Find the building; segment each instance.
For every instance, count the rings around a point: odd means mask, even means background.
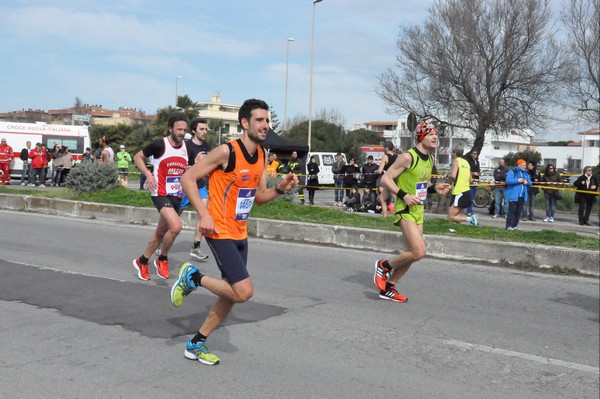
[[[211,96],[211,101],[207,102],[198,102],[197,105],[199,113],[199,117],[205,118],[209,120],[223,120],[223,129],[220,133],[223,135],[223,139],[229,138],[234,139],[240,137],[242,132],[242,128],[238,121],[238,113],[241,105],[229,104],[225,104],[221,102],[221,96],[219,92],[217,92]],[[218,140],[221,142],[224,140]]]
[[[567,146],[549,146],[545,143],[537,143],[535,148],[542,156],[544,165],[551,164],[555,165],[558,169],[568,171],[574,173],[580,173],[585,166],[594,166],[600,163],[600,127],[577,133],[583,139],[579,142],[574,142]]]

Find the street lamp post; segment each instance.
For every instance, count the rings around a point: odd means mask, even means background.
[[[175,94],[175,106],[177,109],[178,92],[178,83],[179,79],[183,79],[182,78],[181,76],[176,76]]]
[[[312,88],[313,76],[314,54],[314,38],[315,16],[316,4],[323,0],[313,0],[312,30],[311,47],[311,58],[310,77],[309,100],[309,113],[308,118],[309,116],[308,125],[308,146],[310,151],[311,144],[312,122]]]
[[[288,88],[288,68],[289,62],[288,64],[289,56],[289,46],[290,42],[292,42],[296,40],[292,38],[287,38],[286,59],[286,67],[285,88],[285,92],[284,119],[284,129],[283,127],[284,132],[287,131],[287,108]]]

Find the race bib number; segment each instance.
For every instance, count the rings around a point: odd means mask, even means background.
[[[241,188],[238,193],[236,205],[236,215],[235,219],[238,220],[243,221],[248,219],[250,212],[252,208],[256,193],[257,189],[255,188],[249,189],[245,188]]]
[[[181,176],[167,176],[166,179],[166,195],[169,196],[182,196],[181,180]]]
[[[416,185],[416,191],[415,195],[417,196],[420,201],[420,205],[425,205],[427,194],[427,182],[417,182]]]

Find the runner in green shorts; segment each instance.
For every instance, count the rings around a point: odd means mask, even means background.
[[[395,214],[394,221],[401,228],[406,244],[406,251],[388,260],[382,258],[375,263],[374,283],[378,290],[380,298],[397,302],[406,302],[408,298],[398,293],[395,288],[395,284],[408,270],[413,263],[423,258],[426,253],[426,247],[423,237],[423,223],[424,207],[427,193],[437,192],[441,195],[447,194],[451,185],[444,183],[431,184],[431,175],[434,162],[431,154],[437,146],[437,128],[430,122],[421,122],[415,130],[417,145],[399,156],[394,163],[382,177],[381,183],[390,192],[396,192]],[[393,183],[397,177],[399,183]]]

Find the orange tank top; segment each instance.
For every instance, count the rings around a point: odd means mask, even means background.
[[[225,239],[242,240],[247,238],[247,222],[256,194],[260,179],[265,169],[265,156],[263,148],[259,145],[256,152],[252,158],[247,152],[240,140],[233,140],[228,142],[235,158],[235,167],[230,171],[216,169],[209,174],[209,193],[208,210],[215,223],[218,233],[205,236],[213,239]],[[227,169],[232,169],[230,164]],[[232,158],[230,155],[230,163]]]

